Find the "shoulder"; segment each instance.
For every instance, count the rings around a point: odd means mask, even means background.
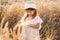
[[[42,18],[38,15],[37,14],[36,19],[37,21],[41,23],[43,23],[43,22]]]
[[[40,19],[40,15],[39,17],[37,14],[36,19]]]

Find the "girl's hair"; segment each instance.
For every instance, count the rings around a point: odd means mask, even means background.
[[[36,8],[35,11],[33,15],[32,14],[33,19],[37,14]],[[24,22],[25,20],[28,16],[28,14],[26,14],[24,18]]]

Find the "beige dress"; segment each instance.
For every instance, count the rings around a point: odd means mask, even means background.
[[[39,30],[41,29],[41,23],[43,22],[41,18],[38,16],[37,15],[34,19],[30,20],[25,20],[27,21],[21,20],[22,24],[22,31],[20,36],[20,40],[40,40]],[[38,29],[34,29],[31,27],[25,25],[34,24],[32,25],[39,23],[40,24]]]

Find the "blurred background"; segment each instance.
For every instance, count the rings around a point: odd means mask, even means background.
[[[39,14],[40,18],[41,17],[44,22],[43,21],[42,27],[40,31],[40,36],[41,40],[60,40],[60,0],[0,0],[0,40],[19,40],[20,36],[21,28],[20,28],[16,26],[20,24],[18,24],[24,13],[24,9],[22,8],[24,8],[24,4],[28,1],[30,1],[34,2],[37,6],[37,10]]]

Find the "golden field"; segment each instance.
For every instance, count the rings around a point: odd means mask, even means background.
[[[21,24],[19,23],[21,18],[22,18],[22,17],[24,13],[24,9],[23,8],[26,1],[30,1],[28,0],[13,0],[15,1],[9,0],[0,0],[0,40],[20,40],[19,37],[20,39],[21,27],[17,26]],[[40,31],[40,36],[41,40],[60,40],[60,0],[42,0],[36,1],[38,0],[32,0],[35,4],[36,2],[37,8],[37,10],[39,15],[42,19],[44,21],[42,25],[42,27]]]

